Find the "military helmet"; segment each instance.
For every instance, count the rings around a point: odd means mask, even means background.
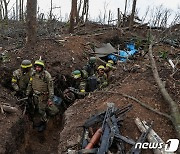
[[[96,61],[96,57],[90,57],[89,59],[89,63],[92,64],[94,64]]]
[[[109,63],[113,65],[114,64],[113,60],[108,60],[108,64]]]
[[[98,70],[101,69],[105,70],[104,69],[106,68],[102,65],[101,64],[98,68]]]
[[[81,77],[81,72],[78,70],[76,70],[72,72],[72,75],[74,79],[77,79]]]
[[[44,62],[41,60],[36,60],[34,64],[35,65],[39,65],[43,67],[44,68],[45,66]]]
[[[111,69],[112,65],[111,63],[110,63],[106,63],[106,67],[110,67]]]
[[[24,69],[32,67],[32,64],[30,60],[23,60],[21,64],[21,68],[25,68]]]

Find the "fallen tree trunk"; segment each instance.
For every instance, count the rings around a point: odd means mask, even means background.
[[[152,129],[151,129],[147,137],[148,141],[153,144],[156,144],[154,143],[158,144],[163,143],[163,145],[165,145],[164,141],[160,138],[158,134]],[[135,121],[135,123],[140,131],[142,132],[140,133],[146,132],[149,127],[146,125],[145,121],[142,121],[138,118],[136,118]],[[167,154],[169,153],[165,152],[164,146],[162,149],[153,149],[154,154]],[[172,154],[174,154],[173,152]]]
[[[149,49],[149,55],[151,64],[154,77],[157,84],[160,90],[163,97],[169,106],[170,107],[171,117],[172,117],[171,120],[174,126],[177,133],[177,136],[180,140],[180,115],[179,108],[178,104],[174,101],[173,100],[165,88],[165,87],[159,76],[157,69],[156,63],[153,57],[152,50],[152,44],[150,44]]]
[[[18,109],[15,107],[13,107],[8,104],[2,104],[0,105],[1,109],[1,112],[4,113],[4,111],[10,113],[14,113],[18,112]]]

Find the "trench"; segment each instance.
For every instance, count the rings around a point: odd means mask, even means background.
[[[33,128],[32,122],[29,119],[27,115],[26,115],[22,118],[17,118],[13,123],[11,127],[6,130],[8,135],[4,135],[6,136],[4,141],[3,142],[4,144],[0,146],[3,146],[3,153],[8,154],[25,154],[23,153],[30,154],[39,154],[44,153],[42,154],[47,154],[51,153],[52,154],[56,154],[58,153],[58,149],[60,134],[64,126],[65,121],[64,118],[64,114],[65,110],[64,108],[60,110],[60,111],[56,116],[52,117],[48,120],[46,130],[42,132],[38,132],[37,129]],[[58,77],[56,82],[58,83],[55,87],[55,94],[58,94],[59,98],[59,92],[62,91],[67,88],[68,84],[63,82],[62,77]],[[58,87],[60,84],[62,88],[58,89]],[[7,87],[3,85],[3,87],[5,87],[6,88]],[[2,152],[0,149],[0,153]]]

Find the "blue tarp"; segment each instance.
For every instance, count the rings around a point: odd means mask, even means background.
[[[118,54],[121,56],[119,59],[121,62],[125,62],[129,56],[131,56],[137,53],[138,51],[139,50],[135,49],[135,47],[134,43],[130,43],[126,44],[126,47],[128,51],[120,50]]]

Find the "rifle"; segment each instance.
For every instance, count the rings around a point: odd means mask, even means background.
[[[94,125],[99,123],[103,121],[104,117],[105,117],[106,111],[100,113],[95,115],[94,115],[87,120],[84,124],[83,126],[87,128]],[[126,106],[121,109],[114,109],[114,113],[110,113],[110,117],[114,114],[115,116],[121,118],[128,112],[132,109],[132,104],[130,104]],[[119,122],[119,119],[118,120]]]
[[[114,105],[112,102],[108,107],[106,111],[106,113],[103,121],[102,128],[103,134],[101,138],[101,143],[99,148],[97,154],[106,154],[104,153],[108,152],[108,150],[110,146],[111,129],[109,126],[107,122],[108,118],[110,118],[111,114],[113,114],[115,109],[114,110]]]
[[[77,95],[85,96],[87,93],[88,92],[82,92],[84,93],[81,92],[77,89],[73,87],[69,87],[69,89],[68,87],[69,91]]]
[[[33,108],[33,111],[35,109],[34,105],[32,101],[34,101],[32,99],[28,97],[23,97],[25,98],[19,99],[16,101],[20,102],[24,101],[24,105],[23,103],[24,107],[22,115],[24,116],[26,112],[28,112],[30,116],[31,119],[32,117],[31,118],[32,114],[30,110]]]
[[[147,132],[143,132],[139,138],[136,143],[144,143],[147,137],[147,136],[149,133],[152,127],[152,123],[153,125],[152,121],[149,127],[146,131]],[[141,148],[135,148],[135,146],[136,144],[131,148],[130,153],[131,154],[140,154],[141,152]]]

